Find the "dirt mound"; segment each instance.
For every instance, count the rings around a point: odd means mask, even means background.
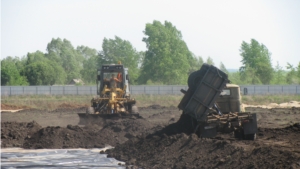
[[[186,134],[187,132],[177,127],[184,125],[185,120],[187,123],[190,119],[181,119],[176,123],[172,124],[157,132],[146,137],[139,137],[132,139],[121,145],[119,145],[112,150],[107,151],[109,157],[113,157],[119,160],[127,162],[127,164],[145,168],[266,168],[296,168],[300,168],[300,150],[298,142],[300,136],[299,127],[299,123],[286,128],[276,129],[259,129],[259,139],[255,141],[237,140],[225,134],[220,134],[219,137],[211,139],[200,139],[194,134]],[[284,143],[292,145],[288,149]],[[290,137],[291,134],[295,136]]]
[[[68,125],[66,128],[57,126],[58,127],[49,127],[43,128],[41,129],[37,132],[30,138],[26,139],[24,143],[23,148],[31,148],[35,149],[50,148],[86,148],[103,147],[103,144],[101,142],[101,136],[99,135],[97,130],[90,130],[84,129],[78,126],[76,126]]]
[[[130,138],[136,137],[142,134],[148,134],[152,132],[153,127],[150,123],[143,119],[120,119],[116,121],[112,120],[104,121],[103,126],[95,125],[88,125],[84,127],[69,125],[65,128],[66,127],[49,127],[43,128],[34,134],[33,134],[31,138],[27,138],[24,143],[23,148],[31,149],[52,148],[98,148],[103,147],[107,144],[114,146],[118,144],[122,144]]]
[[[109,157],[113,157],[122,161],[126,161],[129,165],[133,165],[145,168],[265,168],[266,166],[269,168],[289,168],[293,166],[300,166],[296,163],[299,162],[300,158],[290,152],[278,150],[270,147],[259,147],[255,148],[251,151],[248,151],[243,148],[232,145],[230,141],[211,139],[200,139],[194,134],[188,136],[185,134],[178,134],[171,136],[153,137],[150,139],[131,140],[122,145],[118,146],[112,150],[108,150]]]
[[[192,134],[196,126],[196,124],[194,120],[188,115],[184,114],[182,114],[179,119],[176,123],[173,123],[165,127],[161,130],[156,131],[154,134],[146,136],[149,137],[151,137],[157,135],[161,136],[162,135],[172,135],[182,133],[184,133],[188,135]]]
[[[41,127],[41,126],[34,121],[29,123],[23,122],[20,123],[16,122],[1,122],[1,147],[22,147],[25,139],[28,138],[32,137],[32,135],[42,128]]]

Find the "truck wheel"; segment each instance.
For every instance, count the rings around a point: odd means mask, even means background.
[[[250,134],[244,135],[244,139],[247,140],[255,140],[256,138],[256,133],[252,134]]]
[[[237,129],[239,130],[234,130],[234,137],[239,139],[243,139],[244,135],[244,134],[243,130]]]
[[[88,107],[86,110],[86,114],[94,114],[95,112],[94,108],[92,107]]]

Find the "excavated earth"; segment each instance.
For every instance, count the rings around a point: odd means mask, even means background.
[[[79,121],[78,113],[85,113],[85,107],[76,108],[76,106],[63,106],[53,111],[44,111],[33,109],[26,109],[13,113],[6,111],[1,111],[1,147],[20,147],[28,149],[69,148],[92,148],[103,147],[107,144],[114,146],[115,148],[105,152],[109,157],[113,157],[118,160],[126,162],[128,168],[300,168],[300,108],[295,107],[289,108],[273,108],[269,109],[258,107],[248,107],[246,110],[257,114],[258,122],[258,131],[256,141],[241,140],[234,138],[232,133],[224,134],[220,133],[214,138],[207,139],[199,138],[194,134],[190,132],[190,118],[183,116],[181,118],[181,112],[175,107],[165,107],[158,105],[153,105],[148,107],[143,107],[139,109],[140,117],[118,118],[99,118],[97,124],[78,125]]]

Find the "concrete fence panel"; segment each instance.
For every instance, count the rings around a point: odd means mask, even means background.
[[[96,95],[96,90],[97,92],[96,86],[1,86],[1,96],[25,95]],[[276,94],[300,94],[300,85],[240,85],[242,95],[245,94],[246,90],[248,95],[253,95]],[[183,94],[179,91],[182,89],[187,90],[189,86],[183,85],[141,85],[130,85],[131,94],[136,95],[140,94],[161,95],[169,94],[171,95],[175,94],[176,95]]]

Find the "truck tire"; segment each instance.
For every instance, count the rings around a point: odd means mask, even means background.
[[[239,129],[238,130],[234,130],[234,137],[239,139],[243,139],[244,138],[244,134],[243,130]]]
[[[247,140],[255,140],[256,138],[256,133],[252,134],[250,134],[244,135],[244,139]]]

